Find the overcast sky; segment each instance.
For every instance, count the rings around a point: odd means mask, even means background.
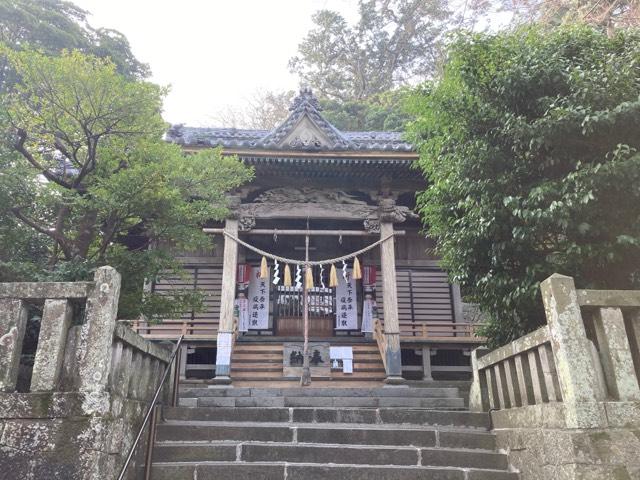
[[[171,86],[171,92],[165,102],[164,118],[171,123],[184,123],[197,126],[214,124],[216,111],[228,105],[240,106],[258,90],[281,90],[298,88],[297,78],[288,71],[287,62],[297,52],[297,46],[312,26],[311,14],[320,9],[327,8],[339,11],[350,21],[357,19],[356,0],[77,0],[73,0],[75,4],[91,12],[90,22],[92,26],[113,28],[126,35],[137,58],[149,64],[153,72],[152,81]]]

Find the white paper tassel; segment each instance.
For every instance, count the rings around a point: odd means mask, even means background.
[[[345,282],[348,282],[348,275],[347,268],[347,264],[345,260],[343,260],[342,272]]]
[[[302,287],[302,275],[300,266],[299,263],[296,267],[295,281],[296,285],[295,285],[297,289],[303,288]]]
[[[278,261],[274,259],[274,274],[273,283],[274,285],[278,285],[280,282],[280,278],[279,265]]]
[[[320,265],[319,280],[320,285],[321,283],[321,288],[324,289],[326,288],[324,281],[324,268],[322,264]]]

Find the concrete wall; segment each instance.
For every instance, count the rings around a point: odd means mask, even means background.
[[[150,343],[116,321],[116,315],[120,278],[115,270],[105,266],[96,273],[95,282],[39,284],[0,284],[0,470],[2,479],[115,479],[144,416],[146,407],[170,358],[170,350]],[[45,302],[29,393],[15,392],[22,339],[20,333],[26,321],[25,301]],[[81,325],[71,326],[70,299],[86,302],[86,315]]]
[[[473,382],[470,394],[470,408],[477,411],[490,411],[499,448],[508,452],[511,467],[520,471],[522,480],[628,480],[640,478],[640,334],[640,291],[601,291],[576,289],[572,278],[555,274],[541,284],[548,325],[488,354],[479,349],[472,352]]]

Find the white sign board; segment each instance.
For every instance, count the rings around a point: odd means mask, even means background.
[[[330,356],[331,360],[335,362],[338,360],[342,361],[342,367],[344,373],[353,373],[353,347],[330,347]]]
[[[249,302],[247,298],[239,298],[235,300],[235,305],[237,310],[238,322],[238,330],[241,332],[247,332],[249,328]]]
[[[375,313],[377,309],[376,301],[370,298],[366,298],[363,303],[362,322],[361,331],[365,333],[372,333],[373,331],[375,317]]]
[[[351,269],[347,273],[347,282],[342,274],[338,274],[338,284],[336,288],[336,330],[357,330],[357,309],[356,286],[356,281],[353,279]]]
[[[249,329],[258,330],[264,330],[268,329],[269,317],[269,282],[270,274],[268,273],[267,277],[263,279],[260,278],[260,267],[252,267],[248,293],[249,307]]]
[[[232,334],[224,332],[219,332],[217,336],[217,344],[216,361],[216,365],[230,365]]]

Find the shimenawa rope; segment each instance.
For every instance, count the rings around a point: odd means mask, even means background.
[[[275,255],[260,249],[252,245],[225,231],[222,233],[228,238],[260,255],[283,263],[295,265],[307,266],[324,265],[336,263],[354,258],[378,246],[393,237],[395,233],[392,233],[368,246],[347,255],[335,258],[316,261],[295,260]]]

